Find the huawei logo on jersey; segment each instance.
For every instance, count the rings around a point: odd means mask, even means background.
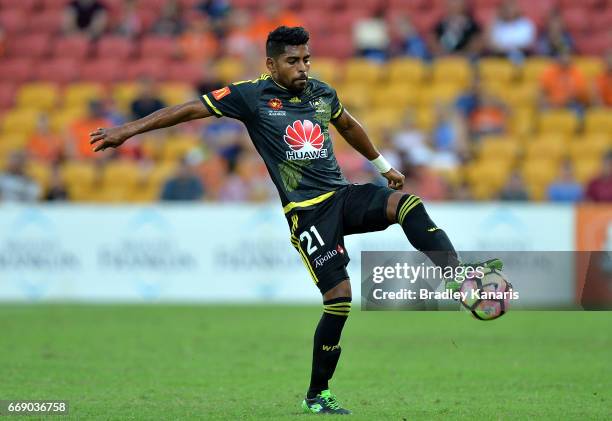
[[[327,149],[322,148],[324,141],[324,136],[319,124],[314,124],[308,120],[297,120],[292,124],[287,126],[285,131],[284,140],[291,149],[291,151],[286,151],[287,159],[290,160],[314,159],[327,157]]]

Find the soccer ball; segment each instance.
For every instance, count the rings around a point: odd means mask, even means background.
[[[480,278],[475,274],[465,279],[461,285],[460,291],[465,298],[461,298],[461,303],[476,319],[485,321],[497,319],[506,313],[509,308],[509,300],[513,287],[505,277],[503,273],[494,269],[492,269]]]

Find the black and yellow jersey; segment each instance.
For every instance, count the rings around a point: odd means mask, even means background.
[[[335,158],[328,128],[330,122],[339,117],[343,113],[343,108],[334,89],[323,82],[310,78],[304,91],[296,95],[275,82],[270,75],[262,75],[259,79],[236,82],[215,91],[203,95],[200,99],[210,112],[218,117],[224,116],[240,120],[245,124],[251,139],[266,165],[272,179],[278,190],[285,212],[297,207],[307,207],[324,200],[340,187],[348,184],[341,171]]]

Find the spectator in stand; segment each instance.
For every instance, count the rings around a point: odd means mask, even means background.
[[[27,151],[30,157],[46,162],[55,162],[59,160],[63,154],[64,142],[62,138],[51,131],[47,114],[40,114],[37,121],[36,131],[30,138],[27,145]]]
[[[508,117],[508,110],[505,104],[496,97],[480,89],[478,93],[476,105],[474,109],[469,116],[469,132],[471,140],[478,141],[482,136],[503,134],[506,130],[506,126]]]
[[[488,48],[490,52],[496,55],[506,56],[515,63],[521,63],[524,59],[525,55],[529,52],[533,45],[536,37],[536,28],[533,22],[528,18],[522,15],[517,5],[516,0],[504,0],[499,7],[497,17],[488,29],[487,40]]]
[[[175,175],[167,180],[164,185],[161,193],[160,200],[165,201],[196,201],[200,200],[204,197],[205,191],[203,183],[195,171],[193,162],[186,156],[182,161]]]
[[[542,108],[569,108],[581,114],[585,106],[588,102],[588,91],[586,79],[581,71],[571,61],[569,54],[567,52],[559,55],[554,63],[544,70],[540,78],[541,93],[540,100]]]
[[[436,118],[431,134],[431,144],[433,151],[430,166],[437,168],[446,168],[448,169],[457,167],[468,152],[467,129],[464,121],[459,114],[452,107],[445,104],[435,104]]]
[[[393,15],[391,26],[390,56],[405,56],[417,58],[423,60],[430,60],[431,58],[426,44],[424,40],[417,31],[409,18],[404,15]]]
[[[548,17],[544,31],[538,39],[536,51],[538,55],[541,55],[555,57],[563,53],[570,53],[574,51],[574,42],[564,23],[563,19],[558,10],[554,10]]]
[[[41,192],[41,187],[27,175],[25,170],[27,162],[27,155],[23,152],[15,152],[9,156],[5,173],[0,171],[0,202],[33,202],[37,200]]]
[[[436,24],[432,44],[433,52],[437,55],[465,53],[474,56],[479,55],[482,49],[481,29],[469,11],[464,0],[447,0],[447,10],[445,16]]]
[[[157,89],[155,83],[149,78],[141,78],[139,85],[139,92],[136,98],[132,102],[130,107],[133,120],[142,118],[167,106],[157,93]]]
[[[143,23],[139,13],[138,12],[138,5],[137,0],[126,0],[123,5],[123,7],[120,21],[117,25],[116,32],[120,35],[130,38],[135,38],[141,35],[143,28]]]
[[[283,10],[282,5],[278,0],[268,0],[263,8],[263,13],[255,22],[251,34],[256,45],[260,46],[264,45],[269,33],[279,26],[287,26],[291,27],[300,25],[298,18],[291,12],[287,10]]]
[[[99,38],[106,29],[108,16],[106,8],[103,3],[97,0],[72,0],[67,4],[64,15],[63,29],[65,33],[70,34],[77,32],[86,34],[93,39]]]
[[[67,152],[74,158],[88,158],[101,157],[94,153],[89,142],[89,134],[97,129],[101,127],[108,127],[111,123],[106,117],[106,113],[103,104],[98,101],[90,101],[88,109],[88,115],[83,118],[77,120],[69,127],[69,141],[66,145]]]
[[[52,169],[51,177],[48,189],[44,197],[44,201],[65,201],[69,200],[68,191],[59,171],[59,167],[55,164]]]
[[[174,37],[179,36],[183,31],[185,27],[185,24],[182,17],[182,11],[179,3],[176,0],[166,1],[161,11],[161,14],[153,26],[152,31],[155,35]]]
[[[612,149],[606,153],[603,159],[601,172],[599,175],[589,182],[586,191],[586,198],[591,201],[596,202],[612,202]]]
[[[506,184],[501,191],[499,195],[499,199],[503,201],[529,201],[529,195],[521,175],[518,171],[514,171],[511,175]]]
[[[369,59],[382,62],[387,59],[387,54],[389,49],[390,41],[389,33],[386,21],[384,17],[384,11],[382,9],[370,17],[366,17],[358,20],[353,26],[353,40],[358,54],[363,57]]]
[[[223,55],[225,56],[241,58],[245,57],[257,50],[252,37],[252,29],[250,25],[250,17],[248,11],[241,9],[235,9],[229,14],[227,32],[224,38],[223,48],[224,50]]]
[[[196,10],[198,11],[210,21],[212,30],[219,36],[223,36],[229,15],[232,10],[229,0],[205,0],[199,2],[196,6]]]
[[[605,67],[602,73],[596,77],[595,92],[594,98],[597,105],[608,107],[612,107],[612,50],[608,50],[604,58]]]
[[[573,172],[573,168],[570,162],[568,160],[562,164],[561,173],[557,180],[550,184],[548,188],[547,194],[549,201],[562,202],[577,202],[583,199],[583,189],[580,183],[575,178]]]
[[[207,62],[217,56],[219,51],[219,45],[216,37],[211,29],[210,22],[206,17],[200,17],[196,19],[192,19],[183,35],[179,39],[179,43],[182,54],[187,60],[198,62]]]

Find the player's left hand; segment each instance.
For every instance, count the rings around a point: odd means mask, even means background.
[[[392,169],[385,173],[381,174],[381,175],[388,180],[388,186],[393,189],[397,190],[401,190],[404,184],[405,176],[398,171],[392,168]]]

